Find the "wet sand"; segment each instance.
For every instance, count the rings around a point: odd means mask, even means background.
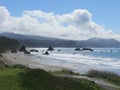
[[[36,62],[34,61],[36,60],[33,60],[35,56],[34,56],[30,54],[25,54],[22,52],[13,53],[9,52],[4,53],[2,55],[4,56],[0,58],[2,59],[0,60],[4,61],[4,63],[9,65],[20,64],[24,65],[30,68],[34,68],[32,69],[37,68],[42,69],[48,71],[56,71],[64,69],[67,69],[63,67],[53,66],[46,65]]]

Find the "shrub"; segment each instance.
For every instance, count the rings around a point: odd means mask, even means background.
[[[50,71],[50,73],[55,74],[62,74],[75,75],[81,75],[78,73],[76,73],[70,70],[66,69],[62,69],[61,71],[52,71],[54,72]]]
[[[17,68],[24,69],[28,69],[28,67],[24,65],[18,64],[16,64],[11,67],[13,68]]]
[[[120,85],[120,75],[117,74],[112,72],[106,71],[102,71],[92,70],[88,72],[87,75],[87,76],[92,77],[104,79],[113,83],[117,85]]]

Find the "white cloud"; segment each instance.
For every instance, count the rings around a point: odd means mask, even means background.
[[[0,24],[2,24],[5,20],[9,18],[10,13],[8,11],[5,7],[0,7]]]
[[[93,37],[106,38],[113,38],[120,39],[120,36],[116,34],[111,30],[106,30],[104,27],[97,24],[92,20],[92,15],[88,10],[82,9],[83,10],[79,9],[73,11],[73,12],[61,15],[58,15],[51,12],[51,13],[41,11],[41,10],[28,11],[24,11],[22,15],[19,17],[17,17],[11,16],[9,11],[4,7],[0,7],[0,31],[3,32],[11,32],[23,34],[34,35],[39,35],[43,36],[59,38],[66,39],[70,39],[79,40],[88,39]]]

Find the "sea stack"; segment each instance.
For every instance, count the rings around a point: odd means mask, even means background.
[[[95,51],[93,49],[89,48],[83,48],[82,51]]]
[[[48,46],[50,47],[46,50],[50,51],[53,51],[55,49],[51,46]]]
[[[19,51],[23,52],[27,51],[25,46],[23,45],[22,45],[19,50]]]
[[[80,48],[75,48],[75,51],[80,51]]]

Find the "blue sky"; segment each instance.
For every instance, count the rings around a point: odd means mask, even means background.
[[[120,24],[119,26],[120,20],[120,5],[120,0],[0,0],[0,6],[3,6],[7,8],[11,15],[12,16],[21,16],[23,12],[24,11],[28,10],[29,11],[36,10],[40,10],[47,13],[52,12],[55,14],[61,15],[64,14],[72,12],[76,9],[85,9],[89,11],[92,14],[92,18],[94,22],[100,25],[105,27],[106,29],[107,30],[112,29],[113,32],[119,34],[120,34]]]
[[[24,10],[35,10],[39,9],[43,11],[49,12],[53,12],[59,14],[67,13],[73,11],[75,9],[86,9],[92,13],[93,15],[93,20],[99,24],[102,25],[104,25],[106,28],[114,30],[116,33],[120,33],[120,24],[119,26],[120,20],[120,0],[91,0],[93,1],[89,0],[0,0],[0,6],[4,6],[8,8],[7,9],[11,12],[11,15],[17,16],[21,15]]]

